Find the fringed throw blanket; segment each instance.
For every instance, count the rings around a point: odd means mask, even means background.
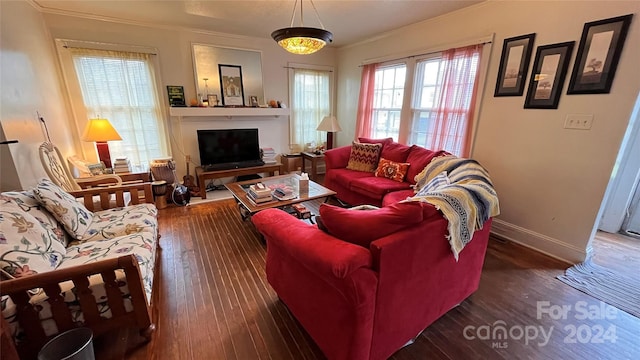
[[[482,229],[484,222],[500,213],[498,199],[488,173],[477,161],[453,156],[435,157],[420,174],[416,175],[416,194],[404,201],[421,201],[430,203],[440,210],[448,221],[448,240],[456,260],[464,247],[471,239],[476,229]]]

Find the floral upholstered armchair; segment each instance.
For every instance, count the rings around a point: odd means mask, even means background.
[[[136,193],[131,199],[137,203],[140,194],[145,194],[145,203],[93,212],[75,198],[92,201],[98,190],[110,196],[109,192],[122,191],[109,188],[83,190],[71,194],[44,178],[35,188],[26,191],[1,193],[0,198],[0,268],[4,276],[0,286],[2,314],[18,351],[23,358],[35,358],[35,353],[51,338],[61,332],[80,326],[91,328],[96,336],[117,327],[130,326],[139,328],[143,335],[149,336],[154,327],[151,318],[150,307],[159,236],[157,216],[149,183],[128,185],[129,190]]]

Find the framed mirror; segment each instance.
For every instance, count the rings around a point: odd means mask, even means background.
[[[260,104],[264,104],[263,78],[262,74],[261,51],[255,50],[232,48],[216,46],[204,44],[193,44],[192,47],[197,94],[201,94],[202,98],[207,99],[207,95],[216,95],[217,99],[221,99],[221,91],[219,69],[219,64],[232,65],[241,67],[244,92],[244,104],[250,104],[249,97],[257,97]],[[222,106],[222,102],[220,100],[217,105]],[[213,106],[217,104],[211,104],[208,106]]]

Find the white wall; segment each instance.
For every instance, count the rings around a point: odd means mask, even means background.
[[[472,156],[489,170],[500,198],[501,212],[492,229],[496,233],[573,263],[584,259],[609,178],[640,87],[640,73],[636,70],[640,61],[640,1],[490,1],[485,3],[392,32],[373,41],[344,48],[338,52],[338,117],[347,131],[340,133],[339,144],[348,144],[353,137],[361,69],[357,66],[367,59],[414,50],[436,48],[448,43],[455,43],[479,36],[495,33],[488,74]],[[510,37],[536,32],[535,46],[575,40],[576,44],[570,65],[571,71],[584,23],[635,12],[610,94],[566,96],[567,78],[557,110],[523,109],[524,96],[493,98],[503,39]],[[590,132],[562,129],[566,114],[594,114],[594,122]]]
[[[265,34],[265,38],[253,38],[224,34],[217,34],[172,27],[151,27],[144,24],[125,24],[53,14],[43,14],[53,38],[69,39],[141,46],[156,48],[159,59],[162,94],[162,100],[167,102],[166,85],[175,85],[184,86],[187,102],[196,95],[191,45],[195,43],[256,50],[262,51],[264,95],[266,99],[284,100],[288,105],[288,73],[285,67],[290,62],[335,66],[335,49],[328,48],[309,56],[292,55],[286,52]],[[278,152],[288,152],[288,117],[251,119],[203,118],[186,120],[181,123],[178,118],[169,116],[167,107],[166,120],[169,126],[172,148],[172,155],[177,162],[180,178],[185,172],[186,168],[184,155],[191,155],[194,161],[198,161],[196,130],[202,129],[259,127],[261,146],[271,146]],[[80,106],[82,99],[74,99]]]
[[[0,187],[1,191],[29,188],[36,184],[38,178],[46,176],[38,157],[38,146],[46,139],[44,130],[37,118],[36,112],[40,113],[46,120],[51,139],[60,149],[63,154],[69,155],[74,152],[74,142],[68,131],[69,122],[66,101],[59,81],[56,57],[51,40],[41,14],[24,1],[0,1],[1,26],[0,31],[0,124],[6,139],[19,139],[19,144],[1,145],[2,157],[1,173],[2,181]]]

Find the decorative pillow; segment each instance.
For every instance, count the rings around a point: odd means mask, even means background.
[[[0,194],[0,199],[5,200],[13,200],[23,211],[27,212],[36,218],[40,223],[49,228],[56,234],[60,243],[66,248],[70,242],[68,234],[64,230],[62,226],[51,213],[46,210],[36,199],[32,191],[15,191],[13,192],[4,192]]]
[[[374,175],[377,177],[383,177],[399,182],[403,182],[410,164],[408,163],[402,163],[396,162],[382,158],[381,157]]]
[[[340,239],[369,248],[370,243],[375,240],[401,230],[422,221],[423,217],[422,205],[417,202],[409,202],[407,203],[398,203],[382,208],[364,211],[355,211],[326,204],[321,205],[319,211],[324,226],[330,234]]]
[[[8,199],[2,199],[0,203],[0,267],[10,275],[14,277],[22,277],[57,269],[66,253],[65,247],[59,242],[56,234],[49,228],[41,223],[33,216],[21,208],[15,201]]]
[[[378,164],[379,156],[382,146],[380,143],[374,144],[359,143],[354,141],[352,144],[350,156],[347,167],[347,169],[366,172],[374,172]]]
[[[37,200],[60,222],[71,236],[75,238],[81,238],[89,228],[93,220],[93,213],[88,210],[85,206],[64,190],[47,179],[42,179],[33,191]]]
[[[443,188],[451,184],[449,180],[447,171],[443,171],[435,176],[431,180],[427,181],[426,171],[424,169],[421,173],[416,176],[416,187],[415,187],[417,195],[423,195],[430,192]]]

